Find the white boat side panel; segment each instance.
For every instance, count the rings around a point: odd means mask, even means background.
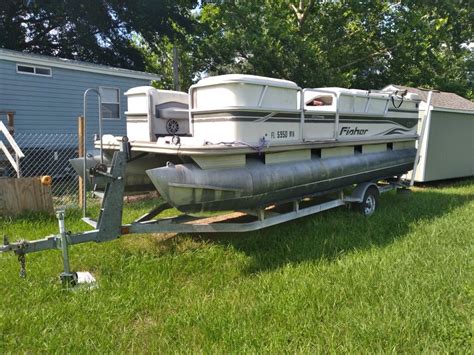
[[[305,106],[305,112],[314,113],[322,113],[320,114],[329,113],[335,113],[336,110],[335,103],[331,104],[333,105],[321,106]]]
[[[231,83],[208,86],[201,86],[194,89],[195,91],[193,101],[193,109],[205,110],[220,109],[224,107],[259,107],[273,109],[295,110],[298,108],[297,89],[292,88],[276,87],[246,83]]]
[[[388,99],[384,98],[370,97],[368,103],[367,112],[374,113],[379,113],[383,115],[385,111],[386,104]]]
[[[385,112],[385,108],[387,103],[388,98],[383,98],[368,96],[365,97],[361,96],[357,96],[341,95],[339,102],[339,110],[341,114],[346,113],[353,113],[374,115],[378,115],[383,116]]]
[[[148,98],[146,93],[136,93],[138,94],[128,95],[127,98],[127,110],[126,114],[136,114],[138,113],[147,115],[148,113]]]
[[[194,138],[198,141],[217,143],[222,142],[230,143],[239,142],[249,144],[254,146],[265,145],[263,138],[268,143],[281,143],[296,142],[300,141],[299,126],[299,122],[290,123],[268,122],[256,122],[206,121],[200,122],[198,121],[194,123]]]
[[[306,123],[304,127],[303,134],[306,141],[330,139],[334,137],[334,121],[330,122]]]
[[[147,116],[139,116],[132,119],[127,118],[127,136],[130,141],[151,141],[153,137],[150,136],[150,132],[149,123]]]

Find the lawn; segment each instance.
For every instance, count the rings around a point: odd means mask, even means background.
[[[72,269],[92,271],[100,286],[93,290],[66,291],[57,281],[62,265],[59,250],[27,255],[27,279],[18,278],[19,265],[14,255],[0,255],[0,353],[36,352],[219,352],[306,352],[439,352],[468,353],[472,351],[473,301],[474,179],[442,186],[418,188],[408,197],[393,192],[383,195],[375,215],[368,219],[343,207],[253,233],[222,235],[128,236],[109,243],[77,245],[71,248]],[[55,218],[43,215],[29,215],[14,219],[0,218],[0,233],[9,235],[11,240],[22,238],[31,239],[58,232]],[[149,201],[126,205],[126,221],[144,213],[153,203]],[[77,211],[71,211],[66,220],[68,230],[77,231],[85,228]]]

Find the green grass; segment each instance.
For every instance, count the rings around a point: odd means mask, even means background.
[[[390,193],[382,196],[380,207],[374,216],[366,218],[344,207],[253,233],[224,235],[180,236],[128,236],[109,243],[77,245],[71,248],[72,267],[76,270],[90,270],[97,278],[100,286],[94,290],[64,291],[57,278],[63,264],[58,250],[27,255],[27,279],[18,279],[19,264],[13,255],[0,255],[0,353],[37,352],[242,352],[442,352],[471,353],[474,287],[473,283],[474,180],[469,180],[448,186],[417,189],[408,197]],[[55,218],[43,215],[30,215],[14,219],[0,219],[0,233],[7,233],[13,240],[19,238],[31,239],[58,232]],[[127,206],[125,219],[129,220],[147,210],[152,203],[142,202]],[[67,229],[74,231],[85,229],[76,211],[67,216]]]

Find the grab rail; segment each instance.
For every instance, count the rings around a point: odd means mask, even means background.
[[[83,217],[85,218],[87,213],[86,208],[86,201],[87,195],[86,191],[87,171],[87,119],[86,115],[87,107],[87,96],[89,92],[94,92],[98,95],[98,99],[99,127],[100,151],[100,161],[103,165],[103,153],[102,130],[102,99],[101,94],[99,90],[94,88],[89,88],[84,91],[83,97],[83,107],[84,127],[83,144],[84,148],[83,173],[83,183],[84,185],[82,197]]]

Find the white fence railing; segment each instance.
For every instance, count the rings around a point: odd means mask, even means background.
[[[4,135],[14,153],[15,153],[15,157],[13,157],[6,145],[0,139],[0,149],[3,153],[15,171],[17,176],[20,177],[20,158],[24,158],[24,154],[7,128],[4,123],[0,121],[0,130]]]

